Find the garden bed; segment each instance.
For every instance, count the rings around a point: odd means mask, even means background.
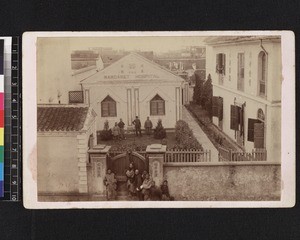
[[[186,107],[195,119],[204,132],[216,148],[222,147],[228,149],[237,150],[241,150],[241,148],[235,143],[213,124],[210,117],[208,112],[201,107],[200,105],[195,104],[191,104],[187,106]]]

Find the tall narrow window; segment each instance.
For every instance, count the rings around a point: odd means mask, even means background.
[[[238,53],[238,60],[237,58],[238,64],[238,70],[237,75],[238,73],[237,80],[237,89],[241,91],[244,91],[244,77],[245,79],[244,75],[245,71],[244,64],[245,60],[244,57],[244,53]]]
[[[219,84],[222,85],[223,85],[223,81],[225,73],[226,65],[226,55],[224,53],[220,53],[216,55],[216,71],[219,75]]]
[[[259,95],[265,97],[266,95],[266,75],[267,61],[267,57],[265,53],[266,52],[261,51],[259,54],[258,59],[258,81]]]
[[[101,116],[104,117],[115,117],[117,116],[116,103],[109,95],[101,102]]]
[[[163,99],[157,94],[150,102],[150,115],[165,115],[165,103],[164,99]]]

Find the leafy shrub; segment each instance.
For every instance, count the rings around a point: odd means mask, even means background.
[[[162,125],[162,121],[160,118],[157,123],[157,125],[155,129],[154,130],[154,138],[157,139],[162,139],[166,138],[166,131]]]
[[[191,130],[186,122],[182,120],[178,120],[175,127],[175,137],[177,144],[174,148],[179,149],[189,150],[190,149],[199,149],[203,150],[202,146],[197,140],[194,135],[192,130]]]
[[[112,139],[113,137],[112,131],[113,130],[109,129],[109,124],[107,120],[104,123],[104,128],[100,133],[100,139],[104,141],[107,141]]]

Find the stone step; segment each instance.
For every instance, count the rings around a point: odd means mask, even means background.
[[[117,191],[117,196],[128,196],[129,195],[128,191]]]

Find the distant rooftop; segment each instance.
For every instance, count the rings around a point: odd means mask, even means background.
[[[84,123],[87,117],[88,111],[88,107],[82,107],[58,106],[51,107],[53,106],[47,106],[39,107],[38,105],[37,112],[37,130],[40,131],[80,131],[84,127]]]

